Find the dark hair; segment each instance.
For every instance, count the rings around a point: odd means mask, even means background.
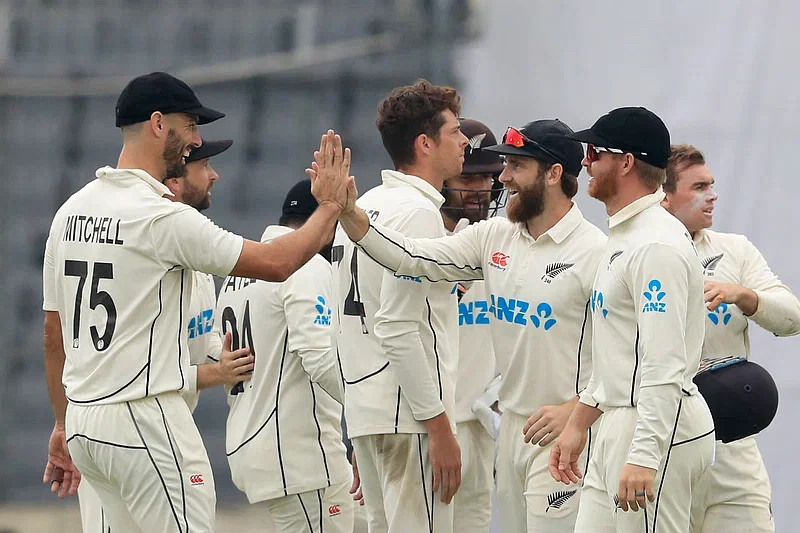
[[[438,141],[439,131],[444,123],[442,111],[449,110],[458,117],[461,109],[460,97],[454,88],[434,85],[423,79],[419,79],[412,85],[397,88],[378,105],[378,116],[376,122],[384,146],[396,169],[415,163],[414,143],[419,135],[424,134]]]
[[[306,217],[298,215],[282,215],[279,219],[279,225],[284,226],[290,226],[292,225],[301,226],[311,217]]]
[[[561,189],[567,198],[571,199],[578,193],[578,185],[577,176],[566,172],[565,170],[562,170],[562,174],[560,180]],[[555,163],[538,159],[539,167],[537,177],[537,179],[541,179],[552,167]]]
[[[677,191],[678,173],[694,165],[702,165],[706,163],[703,153],[693,145],[683,144],[671,146],[671,152],[666,170],[666,180],[663,186],[664,191],[673,194]]]

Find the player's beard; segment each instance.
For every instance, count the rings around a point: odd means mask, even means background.
[[[545,207],[545,193],[546,187],[544,178],[545,172],[539,172],[539,174],[531,185],[518,191],[516,195],[511,196],[508,201],[506,207],[507,218],[512,222],[516,223],[525,222],[542,214]]]
[[[456,222],[462,218],[467,218],[470,224],[488,219],[490,203],[491,201],[490,195],[484,192],[476,192],[460,190],[449,190],[447,193],[447,198],[441,209],[446,216]],[[465,202],[468,203],[478,201],[478,206],[465,207]],[[460,200],[459,205],[454,205],[456,196]]]
[[[199,211],[202,211],[210,207],[210,199],[209,190],[203,190],[195,186],[192,182],[185,178],[184,184],[184,188],[182,196],[184,203],[193,207]]]
[[[165,165],[166,177],[176,177],[183,176],[185,164],[183,158],[183,153],[186,148],[174,129],[170,128],[168,134],[162,157]]]
[[[614,175],[614,169],[609,169],[605,172],[597,173],[593,172],[592,178],[589,182],[587,193],[592,197],[602,202],[614,197],[618,191],[618,185]]]

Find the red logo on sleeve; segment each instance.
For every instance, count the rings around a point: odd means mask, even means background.
[[[510,256],[504,253],[498,251],[493,253],[488,264],[502,271],[506,270],[509,264],[510,260]]]

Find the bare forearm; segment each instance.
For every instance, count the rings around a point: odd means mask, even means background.
[[[66,410],[68,402],[62,382],[63,373],[65,361],[65,356],[60,327],[60,322],[57,331],[46,323],[45,329],[44,340],[45,359],[44,362],[47,386],[52,408],[57,426],[63,428],[65,423]]]
[[[312,216],[299,229],[268,243],[257,243],[245,240],[240,258],[231,273],[232,276],[254,278],[266,281],[283,282],[316,254],[331,238],[340,209],[333,204],[327,203],[319,206]]]
[[[582,431],[587,431],[602,414],[600,409],[576,401],[576,405],[571,414],[568,425],[576,428]]]
[[[362,209],[356,206],[353,210],[347,213],[343,213],[339,220],[348,237],[354,242],[358,242],[365,236],[369,229],[370,223],[367,213]]]
[[[219,368],[219,363],[197,365],[197,388],[198,390],[210,388],[223,384],[223,380]]]
[[[743,287],[741,292],[738,296],[736,304],[745,316],[751,316],[758,310],[759,298],[757,294],[753,290]]]

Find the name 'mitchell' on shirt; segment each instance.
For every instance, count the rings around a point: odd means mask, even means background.
[[[43,272],[44,310],[59,312],[66,358],[62,380],[69,400],[74,404],[98,404],[128,401],[186,388],[189,362],[185,324],[189,319],[192,287],[192,270],[225,276],[232,270],[241,253],[243,239],[216,226],[206,217],[187,205],[169,200],[170,189],[142,170],[105,167],[98,170],[96,179],[71,196],[58,211],[53,220],[46,245]]]

